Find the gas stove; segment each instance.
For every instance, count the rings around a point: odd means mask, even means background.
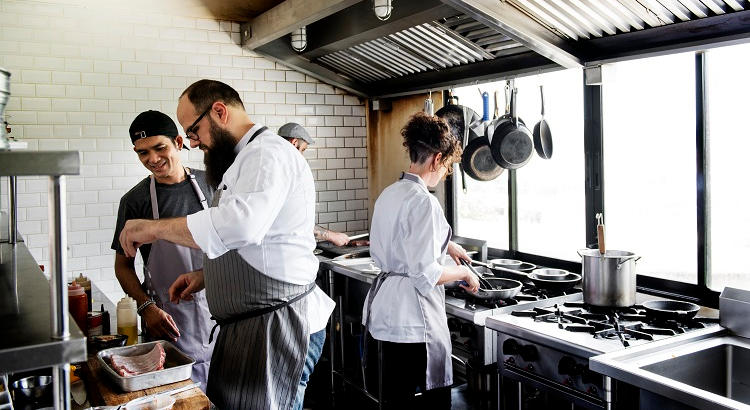
[[[551,293],[526,283],[522,289],[514,298],[498,300],[490,302],[473,297],[460,288],[446,290],[446,310],[449,329],[451,333],[454,379],[458,380],[465,379],[468,383],[470,392],[486,395],[493,391],[497,376],[497,339],[493,331],[485,329],[485,321],[491,316],[510,312],[517,309],[531,309],[538,306],[582,300],[581,289],[571,289],[564,293]]]
[[[528,404],[543,397],[545,407],[551,403],[547,393],[563,400],[553,405],[573,403],[582,407],[596,409],[610,409],[615,401],[623,408],[627,405],[626,386],[621,386],[618,400],[612,400],[618,389],[610,379],[588,369],[588,359],[596,355],[616,351],[708,327],[718,326],[718,320],[700,317],[683,321],[654,319],[639,304],[648,300],[661,298],[638,294],[634,306],[626,308],[601,308],[584,304],[580,301],[555,301],[486,318],[486,327],[498,332],[496,344],[501,381],[507,379],[515,380],[527,394],[518,396],[518,408],[533,408],[539,404]],[[515,405],[506,405],[505,408],[515,408]]]

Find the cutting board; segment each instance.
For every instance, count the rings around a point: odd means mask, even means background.
[[[119,405],[140,397],[191,384],[192,380],[188,380],[133,392],[122,392],[117,386],[113,384],[105,374],[95,357],[88,359],[86,368],[84,372],[84,377],[87,388],[88,398],[92,405]],[[174,395],[176,402],[172,409],[175,410],[200,410],[209,409],[210,403],[206,395],[197,387],[190,390]]]

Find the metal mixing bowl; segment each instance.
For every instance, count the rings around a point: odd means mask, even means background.
[[[51,392],[52,386],[52,376],[28,376],[30,377],[23,378],[13,382],[12,387],[16,394],[20,394],[24,397],[31,400],[37,400],[45,396]]]

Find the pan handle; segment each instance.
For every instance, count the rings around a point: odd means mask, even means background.
[[[621,269],[619,268],[626,262],[631,260],[635,260],[633,261],[636,262],[641,259],[641,256],[633,255],[625,258],[624,258],[617,263],[617,269]]]

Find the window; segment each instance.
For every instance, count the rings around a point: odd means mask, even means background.
[[[743,256],[750,254],[750,216],[747,205],[750,201],[750,186],[746,183],[748,172],[746,153],[750,151],[750,140],[747,136],[747,99],[750,94],[750,82],[739,79],[738,74],[750,70],[750,44],[711,49],[706,55],[708,115],[708,139],[710,208],[710,275],[708,283],[711,288],[719,291],[725,286],[729,286],[750,289],[750,274],[747,262]]]
[[[553,135],[553,157],[548,160],[542,159],[534,152],[529,163],[517,171],[518,197],[519,251],[570,260],[578,259],[575,249],[585,247],[584,200],[584,160],[582,118],[582,75],[580,70],[566,70],[547,74],[537,75],[516,79],[517,97],[517,113],[531,131],[540,119],[540,100],[539,85],[543,85],[545,90],[545,116]],[[492,181],[482,182],[473,180],[467,176],[467,192],[458,191],[457,197],[459,222],[458,229],[460,235],[487,240],[490,247],[509,249],[508,196],[508,171]],[[465,87],[453,90],[461,104],[469,106],[481,115],[482,110],[481,90],[490,93],[490,118],[493,110],[493,93],[497,90],[500,115],[504,113],[505,108],[504,81]]]
[[[456,193],[458,222],[457,231],[458,235],[487,241],[489,247],[503,249],[509,249],[508,194],[508,181],[507,172],[504,172],[492,181],[478,181],[466,176],[466,193],[461,188],[461,172],[455,172],[454,177],[458,179],[458,188]],[[498,91],[498,102],[501,116],[504,112],[504,82],[494,82],[475,86],[470,86],[454,89],[454,95],[459,97],[459,103],[474,109],[481,117],[482,113],[482,99],[479,90],[486,91],[490,94],[490,119],[492,116],[494,91]]]
[[[539,85],[543,85],[545,105],[545,119],[549,125],[553,142],[553,156],[549,159],[543,159],[534,152],[531,161],[517,171],[518,233],[518,251],[566,260],[579,260],[576,250],[585,247],[585,199],[583,117],[583,76],[581,70],[565,70],[542,75],[525,77],[515,80],[518,91],[518,114],[532,132],[536,123],[541,119],[540,110],[541,106]]]
[[[605,203],[604,202],[607,248],[634,252],[643,258],[636,264],[638,274],[697,284],[697,260],[696,255],[697,233],[696,211],[695,92],[694,53],[684,53],[668,56],[630,61],[604,66],[603,79],[603,97],[604,135],[603,148]]]

